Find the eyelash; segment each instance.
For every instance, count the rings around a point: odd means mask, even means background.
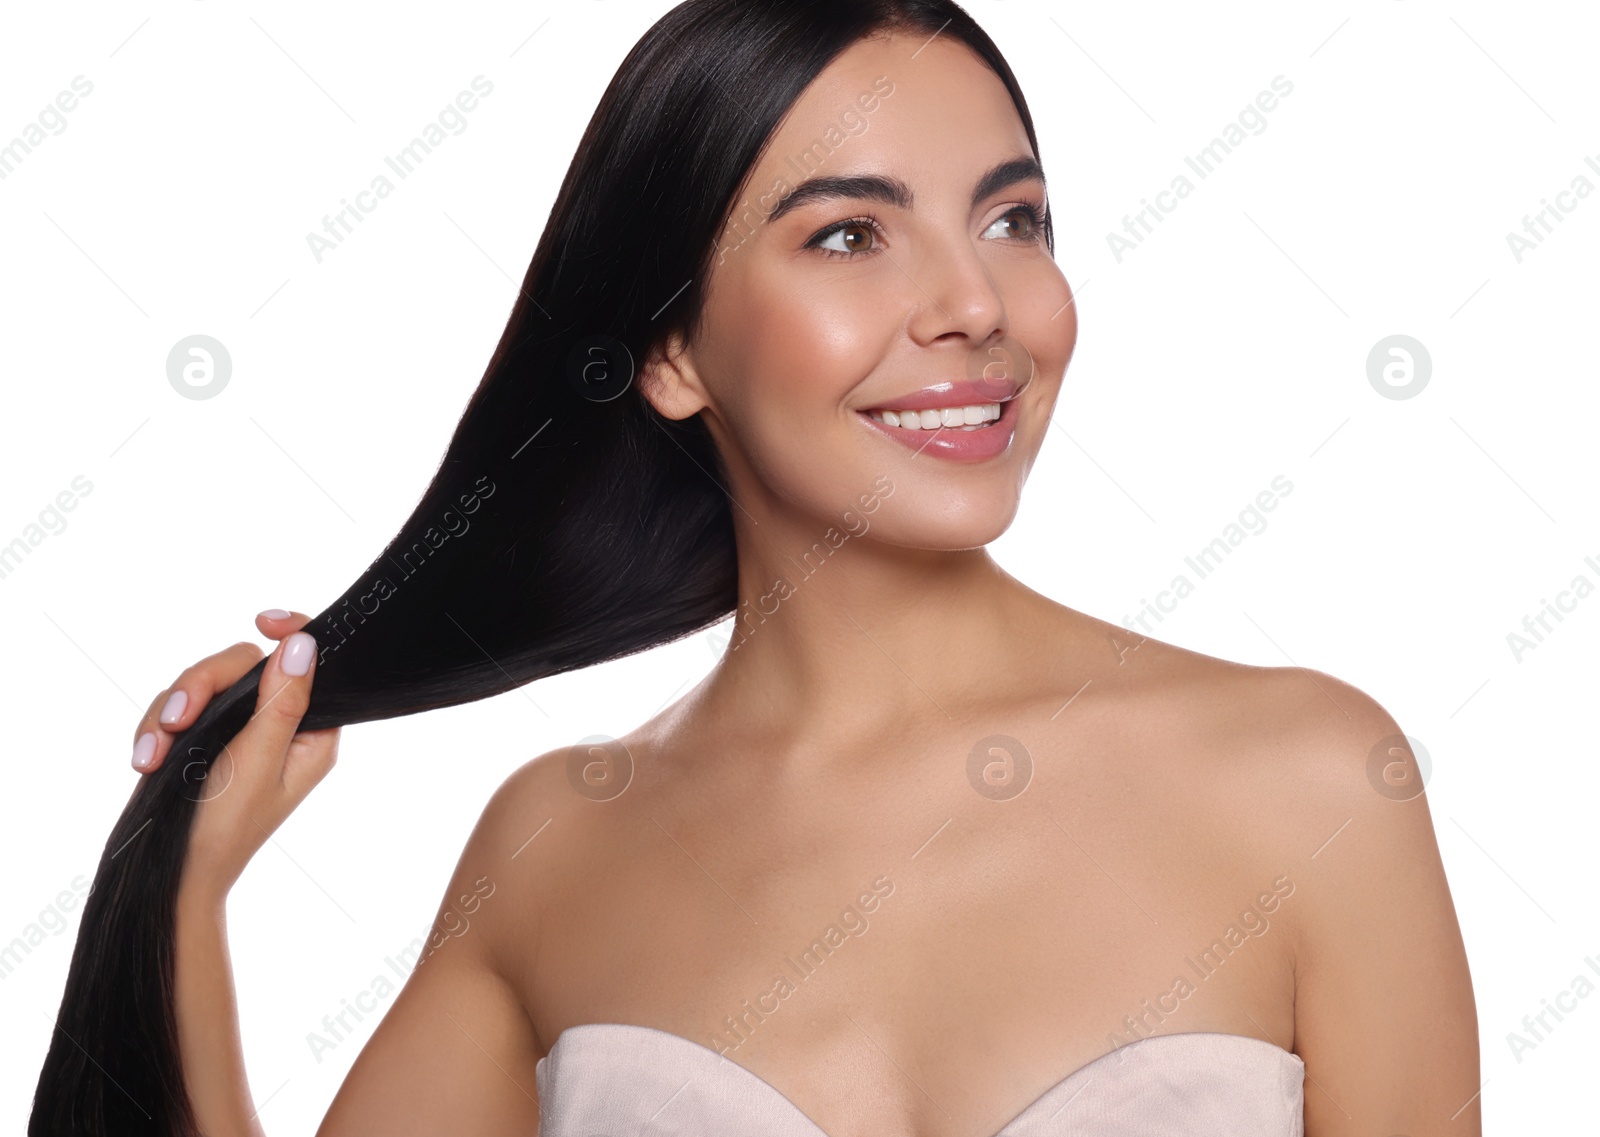
[[[855,259],[874,255],[878,248],[862,252],[820,248],[820,244],[836,234],[852,228],[868,228],[874,231],[875,238],[882,238],[886,236],[883,225],[875,215],[867,214],[844,220],[829,226],[812,237],[805,247],[819,252],[828,257]],[[1028,216],[1032,225],[1033,235],[1029,237],[1008,239],[1036,244],[1043,236],[1045,212],[1042,206],[1033,202],[1021,202],[1013,205],[998,221],[1017,213],[1022,213]]]

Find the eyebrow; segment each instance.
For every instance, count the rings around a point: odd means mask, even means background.
[[[769,225],[791,211],[815,202],[846,198],[877,201],[908,210],[914,206],[914,196],[910,188],[900,179],[885,175],[819,176],[803,182],[782,199],[767,218]],[[1044,182],[1044,171],[1035,157],[1025,156],[1001,162],[985,173],[979,180],[973,192],[971,204],[975,207],[986,198],[1017,183],[1034,179]]]

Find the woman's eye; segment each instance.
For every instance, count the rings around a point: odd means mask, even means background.
[[[826,256],[849,258],[873,254],[879,250],[880,225],[872,218],[857,218],[839,223],[813,238],[807,246],[821,250]],[[990,226],[986,233],[1004,239],[1026,242],[1037,242],[1042,234],[1042,210],[1030,202],[1016,206]]]
[[[1003,227],[1007,230],[997,234],[1003,238],[1021,240],[1032,240],[1037,236],[1040,224],[1039,210],[1030,205],[1022,205],[1014,208],[991,225],[988,232],[993,233],[997,227]]]
[[[826,252],[838,255],[850,255],[868,252],[875,248],[876,234],[871,224],[860,221],[852,221],[843,224],[819,238],[814,246]]]

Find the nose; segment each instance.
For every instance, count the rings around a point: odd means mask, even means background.
[[[968,241],[955,241],[932,246],[906,270],[915,286],[911,291],[914,307],[907,331],[918,346],[933,346],[948,340],[964,340],[969,349],[1002,339],[1010,330],[1004,299],[978,250]]]

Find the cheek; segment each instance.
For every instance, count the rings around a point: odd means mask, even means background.
[[[1008,310],[1012,324],[1012,332],[1028,349],[1034,359],[1035,373],[1030,392],[1025,396],[1048,417],[1060,390],[1062,378],[1075,348],[1078,334],[1078,304],[1064,276],[1052,261],[1038,269],[1007,292]]]
[[[729,306],[721,332],[725,344],[736,345],[727,378],[732,381],[744,420],[792,422],[797,418],[815,422],[835,416],[839,404],[881,360],[893,328],[886,332],[883,307],[859,303],[847,289],[800,286],[754,275],[738,290],[739,302]]]
[[[1053,262],[1045,261],[1036,272],[1030,272],[1008,296],[1008,309],[1012,315],[1013,333],[1027,345],[1039,367],[1040,379],[1056,379],[1067,364],[1075,346],[1078,330],[1077,304],[1064,275]]]
[[[717,344],[710,382],[718,409],[748,472],[777,497],[816,514],[833,515],[853,504],[859,493],[871,488],[872,476],[858,468],[864,459],[860,425],[840,406],[884,358],[898,325],[879,291],[877,303],[861,303],[860,290],[795,280],[791,270],[788,281],[750,271],[729,282],[718,304],[708,312],[708,341]]]

